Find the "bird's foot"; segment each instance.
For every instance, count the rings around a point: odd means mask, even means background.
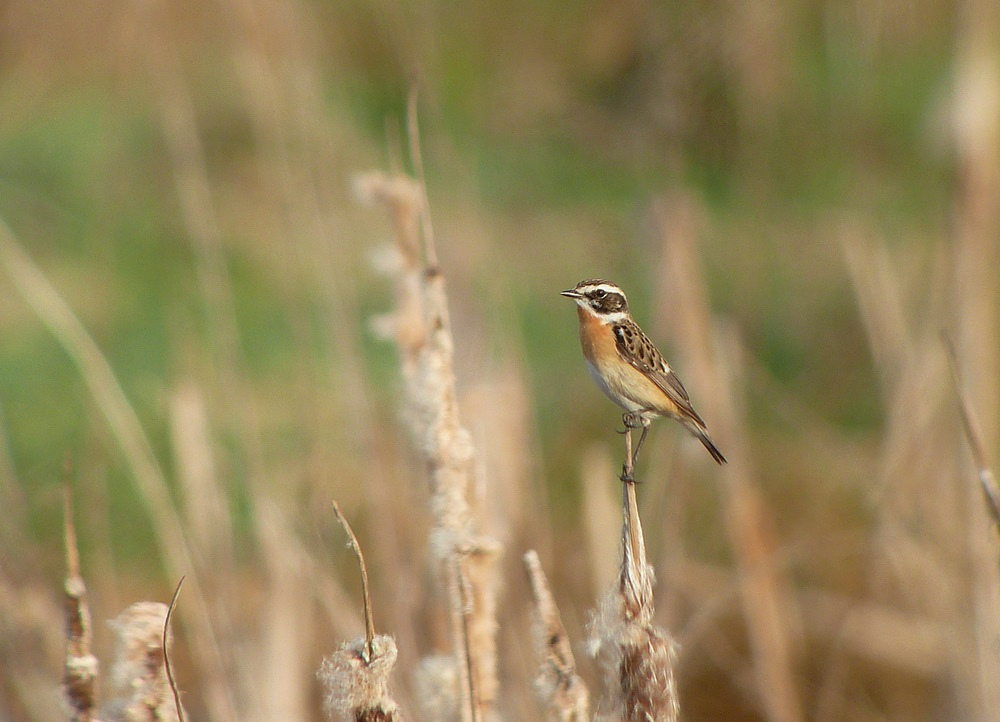
[[[630,468],[627,464],[623,464],[622,471],[619,478],[622,482],[634,484],[641,483],[641,480],[636,479],[634,475],[634,467]]]
[[[640,412],[627,412],[622,415],[622,421],[626,430],[645,427],[644,426]]]

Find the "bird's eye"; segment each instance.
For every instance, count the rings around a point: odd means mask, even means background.
[[[607,294],[608,293],[604,290],[602,289],[598,289],[593,292],[593,296],[598,299],[600,299],[604,298]]]

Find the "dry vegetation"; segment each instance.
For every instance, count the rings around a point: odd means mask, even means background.
[[[540,720],[995,721],[1000,711],[1000,514],[993,468],[1000,431],[1000,19],[993,1],[926,2],[916,23],[910,3],[782,1],[761,7],[619,4],[521,9],[489,2],[456,14],[448,4],[253,2],[77,4],[71,9],[13,0],[0,32],[0,514],[0,720],[157,720]],[[557,291],[599,274],[624,285],[646,330],[663,345],[731,463],[721,469],[666,421],[654,426],[635,485],[617,481],[618,414],[591,385],[578,354],[574,316]],[[418,78],[424,152],[407,90]],[[165,603],[181,576],[187,580],[168,621]]]

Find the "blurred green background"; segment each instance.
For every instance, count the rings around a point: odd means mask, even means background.
[[[409,84],[419,86],[429,188],[445,255],[454,256],[453,286],[503,334],[521,338],[542,415],[561,416],[587,398],[572,402],[561,383],[574,361],[572,316],[552,293],[591,275],[609,276],[628,289],[641,319],[649,313],[651,243],[644,223],[651,200],[678,187],[698,199],[710,216],[704,251],[713,309],[736,322],[766,369],[836,427],[865,431],[880,421],[870,367],[837,241],[838,225],[857,220],[896,245],[927,243],[947,232],[954,168],[946,118],[956,9],[948,3],[779,3],[769,8],[677,3],[482,4],[457,11],[445,4],[344,2],[239,6],[184,4],[146,10],[86,2],[71,12],[11,4],[4,34],[0,167],[3,217],[96,338],[153,438],[165,442],[159,394],[184,367],[186,356],[212,352],[214,330],[199,291],[199,252],[178,199],[177,163],[197,163],[209,190],[210,232],[230,287],[238,360],[252,384],[294,384],[308,365],[337,353],[322,343],[327,281],[353,310],[352,327],[362,338],[365,314],[385,304],[385,287],[370,274],[364,253],[379,237],[378,219],[350,204],[350,175],[386,163],[387,135],[398,144]],[[85,454],[100,434],[77,372],[9,287],[3,301],[2,396],[10,458],[29,488],[59,483],[65,453]],[[334,247],[337,277],[298,283],[296,232],[296,204],[321,203],[330,236],[312,241]],[[198,160],[171,158],[162,104],[178,91],[197,133]],[[275,174],[315,172],[313,198],[275,198],[270,185],[308,181]],[[309,168],[280,168],[314,151],[326,154]],[[391,356],[391,349],[361,341],[367,355]]]
[[[748,439],[783,536],[816,510],[800,497],[831,482],[846,486],[825,496],[834,514],[865,516],[865,481],[878,460],[887,407],[843,249],[848,236],[883,246],[906,280],[904,316],[917,328],[932,314],[933,286],[963,192],[956,87],[966,50],[981,51],[996,73],[996,16],[987,3],[782,0],[774,2],[382,2],[378,0],[121,3],[87,0],[68,5],[9,0],[0,15],[0,218],[102,352],[150,444],[153,457],[178,498],[175,412],[179,389],[197,387],[210,430],[214,475],[226,490],[241,559],[253,560],[256,493],[276,499],[308,540],[329,523],[329,497],[364,509],[361,479],[383,455],[391,474],[404,476],[397,408],[398,370],[394,348],[373,336],[370,319],[391,306],[391,287],[371,263],[389,233],[385,220],[351,197],[355,173],[407,161],[406,96],[417,88],[427,189],[454,316],[460,387],[512,366],[523,382],[532,484],[549,500],[548,521],[573,544],[580,447],[612,442],[617,411],[594,389],[579,358],[574,312],[557,292],[591,276],[611,278],[626,288],[637,317],[671,357],[678,356],[662,289],[661,237],[651,209],[661,200],[681,198],[693,210],[705,290],[713,315],[736,330],[746,354],[745,414]],[[166,598],[171,587],[141,492],[89,378],[39,317],[7,260],[0,276],[0,495],[5,517],[0,562],[7,586],[58,590],[63,570],[61,488],[67,480],[77,488],[80,543],[105,618],[136,597]],[[727,558],[710,501],[702,501],[693,543],[708,558]],[[678,442],[665,423],[655,431],[662,444]],[[818,437],[837,449],[809,458]],[[696,464],[690,475],[708,478],[715,472]],[[846,588],[862,575],[842,570]]]

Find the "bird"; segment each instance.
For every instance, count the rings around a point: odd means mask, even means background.
[[[680,421],[684,428],[702,443],[717,463],[724,464],[728,461],[708,434],[706,424],[692,406],[687,390],[661,354],[632,317],[624,291],[618,285],[602,279],[583,280],[573,288],[560,293],[576,302],[581,345],[589,372],[604,394],[625,411],[622,418],[627,432],[633,428],[642,427],[641,436],[630,461],[633,466],[653,418],[667,417]]]

